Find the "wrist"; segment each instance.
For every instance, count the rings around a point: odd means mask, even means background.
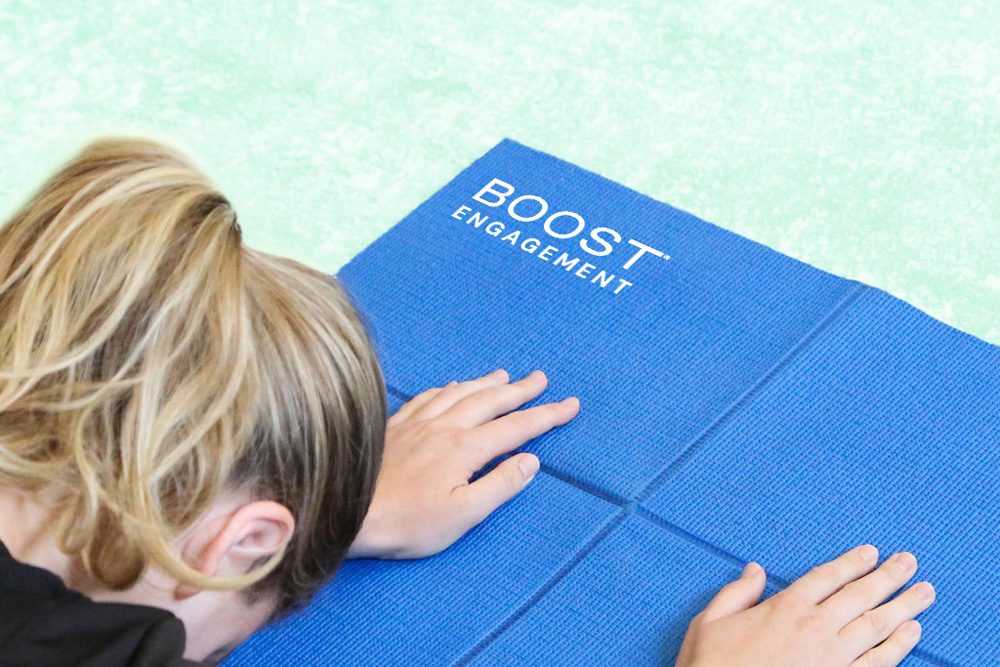
[[[366,515],[361,528],[351,545],[345,559],[357,559],[366,558],[393,559],[398,550],[392,535],[391,531],[386,530],[385,522],[378,508],[373,504]]]

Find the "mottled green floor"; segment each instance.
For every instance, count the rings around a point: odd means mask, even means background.
[[[825,3],[714,0],[707,2],[414,2],[142,2],[0,0],[0,211],[6,216],[57,163],[96,134],[133,131],[168,139],[191,152],[236,205],[250,244],[334,271],[504,135],[554,154],[826,270],[881,287],[960,329],[1000,345],[1000,5],[995,0]]]

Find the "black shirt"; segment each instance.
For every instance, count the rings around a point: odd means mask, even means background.
[[[167,610],[145,605],[99,602],[67,588],[59,577],[50,571],[15,560],[0,541],[0,667],[195,667],[199,664],[182,659],[185,643],[185,630],[180,620]]]

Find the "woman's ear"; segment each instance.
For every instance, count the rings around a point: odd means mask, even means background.
[[[271,556],[284,548],[291,539],[295,526],[294,518],[286,507],[274,501],[254,501],[239,506],[230,513],[215,517],[198,526],[186,542],[184,549],[185,560],[202,573],[210,576],[235,577],[249,572],[257,561]],[[178,584],[174,592],[174,598],[180,601],[202,590],[187,584]]]

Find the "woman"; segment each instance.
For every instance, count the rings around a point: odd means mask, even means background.
[[[182,665],[185,659],[216,661],[271,617],[304,603],[347,557],[417,558],[440,552],[523,488],[539,468],[535,455],[517,453],[471,484],[468,479],[487,463],[577,415],[576,398],[516,410],[546,388],[540,371],[513,383],[504,371],[423,392],[387,420],[385,384],[364,323],[334,277],[245,246],[231,205],[185,155],[158,142],[137,138],[107,138],[92,142],[68,162],[0,229],[0,543],[0,644],[6,665]],[[693,622],[677,665],[841,665],[880,657],[895,665],[914,645],[920,626],[908,621],[931,602],[916,585],[889,603],[881,603],[911,577],[917,563],[905,553],[874,571],[873,548],[861,547],[822,567],[760,605],[764,574],[754,563]]]

